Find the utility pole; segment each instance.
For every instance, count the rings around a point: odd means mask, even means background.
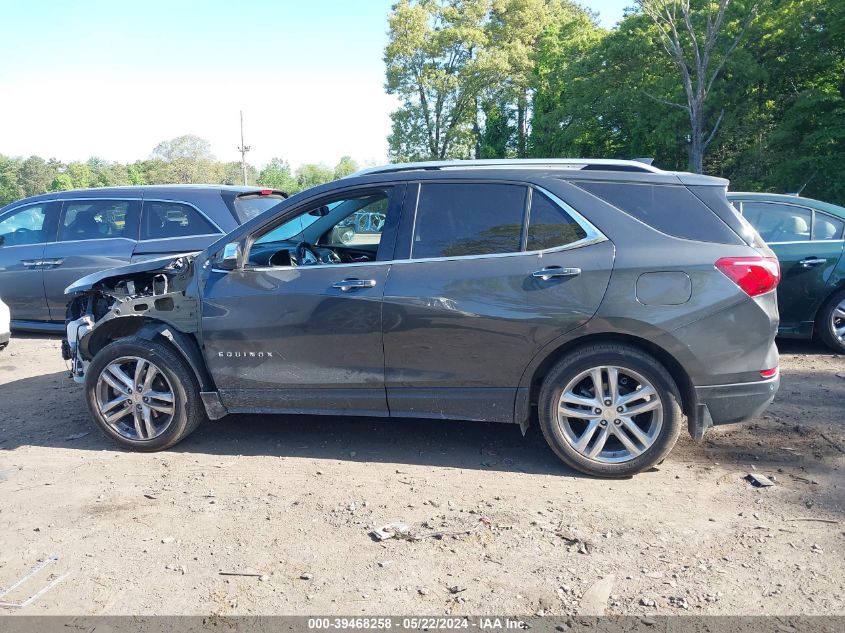
[[[245,159],[245,155],[251,148],[251,146],[246,146],[244,143],[243,118],[243,113],[244,112],[240,111],[240,122],[241,144],[238,148],[238,150],[241,154],[242,158],[241,162],[242,164],[243,184],[246,185],[248,184],[247,175],[247,171]]]

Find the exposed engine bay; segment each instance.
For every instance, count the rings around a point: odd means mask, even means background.
[[[170,324],[179,331],[187,333],[196,331],[198,314],[197,292],[190,292],[194,279],[195,253],[137,263],[93,274],[79,280],[67,289],[65,293],[77,295],[68,303],[66,318],[66,338],[62,347],[63,357],[71,362],[71,371],[76,381],[83,380],[86,367],[96,352],[112,338],[131,334],[152,320]]]

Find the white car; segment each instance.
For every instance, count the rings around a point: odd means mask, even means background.
[[[10,339],[10,312],[8,307],[0,298],[0,350],[4,349],[7,345]]]

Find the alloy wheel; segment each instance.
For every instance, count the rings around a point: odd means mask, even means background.
[[[557,415],[558,424],[565,439],[578,453],[591,460],[604,463],[619,463],[633,460],[650,448],[658,438],[663,424],[664,405],[656,389],[645,377],[629,369],[616,366],[599,366],[582,372],[569,381],[559,399]]]
[[[116,432],[125,438],[132,440],[149,440],[157,437],[164,433],[173,421],[174,411],[175,393],[168,379],[159,367],[147,360],[137,357],[128,356],[114,360],[103,369],[98,379],[96,387],[96,404],[101,417]]]
[[[839,341],[845,344],[845,299],[834,308],[831,315],[832,329],[834,334]]]

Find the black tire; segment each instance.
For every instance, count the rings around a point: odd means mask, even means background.
[[[819,311],[815,324],[817,333],[823,342],[830,348],[839,353],[845,353],[845,340],[841,339],[836,335],[834,321],[834,312],[837,308],[845,299],[845,289],[834,293],[823,306]],[[836,323],[845,324],[845,320],[840,319]]]
[[[572,468],[587,474],[604,478],[621,478],[630,476],[649,469],[663,460],[675,445],[679,435],[683,416],[679,391],[675,382],[664,366],[651,356],[633,347],[620,344],[595,344],[575,350],[555,365],[545,378],[539,395],[538,414],[541,429],[548,444],[560,459]],[[635,457],[623,462],[608,463],[589,458],[576,450],[567,439],[558,421],[558,403],[567,384],[583,372],[602,366],[613,366],[634,371],[645,379],[653,386],[662,406],[662,423],[653,440],[651,446]]]
[[[164,450],[173,446],[193,432],[206,417],[199,393],[199,386],[193,372],[182,357],[166,343],[133,337],[127,337],[116,341],[103,348],[94,358],[87,369],[85,382],[86,402],[93,420],[103,434],[121,447],[135,451],[152,452]],[[124,357],[136,357],[152,363],[164,374],[173,390],[173,408],[172,419],[166,429],[159,435],[150,439],[131,439],[123,436],[106,422],[98,407],[96,390],[100,375],[111,362]]]

